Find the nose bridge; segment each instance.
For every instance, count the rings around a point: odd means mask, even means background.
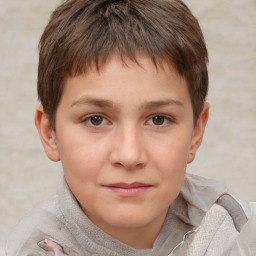
[[[129,124],[121,126],[117,128],[115,136],[113,145],[112,158],[112,162],[116,165],[122,166],[129,169],[143,166],[146,162],[146,154],[143,141],[143,135],[141,131],[138,126],[129,123]]]

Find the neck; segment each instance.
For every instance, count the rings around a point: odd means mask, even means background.
[[[152,231],[151,229],[143,228],[139,230],[135,230],[127,228],[120,231],[115,231],[112,235],[110,232],[110,235],[125,244],[137,249],[148,249],[152,248],[156,239],[160,232],[161,228],[162,227],[158,228]]]
[[[123,227],[110,226],[106,226],[102,223],[99,223],[89,216],[87,215],[95,225],[96,225],[102,230],[114,238],[125,244],[137,249],[149,249],[153,247],[155,241],[159,234],[165,220],[167,214],[167,210],[166,212],[162,213],[158,218],[143,226],[137,226],[133,227],[129,226]]]

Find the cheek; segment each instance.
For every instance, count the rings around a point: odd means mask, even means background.
[[[102,143],[100,145],[92,139],[90,138],[74,136],[73,137],[69,136],[69,140],[62,139],[60,144],[58,146],[63,167],[65,174],[68,174],[80,179],[86,176],[87,178],[97,173],[100,168],[106,160],[107,152],[106,147],[103,146]]]
[[[190,149],[190,140],[183,139],[185,138],[181,136],[177,137],[169,138],[162,142],[154,146],[150,156],[154,159],[155,159],[155,163],[160,165],[164,169],[173,169],[173,168],[178,170],[181,168],[185,168],[186,166],[189,153]]]
[[[189,140],[184,140],[184,137],[176,137],[175,139],[171,139],[167,141],[161,145],[154,147],[154,152],[152,152],[151,157],[154,161],[155,169],[158,170],[158,176],[159,174],[163,185],[163,188],[167,194],[177,195],[183,183],[187,165],[187,160],[188,158],[190,145]]]

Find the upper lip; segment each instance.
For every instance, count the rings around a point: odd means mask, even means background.
[[[121,182],[119,183],[115,183],[106,185],[104,186],[109,187],[121,188],[128,189],[133,188],[144,187],[148,187],[152,186],[152,185],[139,182],[127,183]]]

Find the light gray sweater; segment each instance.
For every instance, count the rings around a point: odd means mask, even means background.
[[[228,194],[224,186],[218,182],[193,175],[186,175],[185,182],[179,195],[175,201],[170,207],[167,217],[159,235],[156,240],[152,249],[139,250],[122,243],[105,233],[92,223],[84,214],[63,178],[58,195],[45,202],[33,210],[23,219],[10,236],[6,244],[5,256],[28,256],[63,255],[41,249],[37,243],[45,239],[53,241],[61,246],[66,255],[73,256],[85,256],[89,255],[98,256],[216,256],[256,256],[256,204],[239,201]]]

